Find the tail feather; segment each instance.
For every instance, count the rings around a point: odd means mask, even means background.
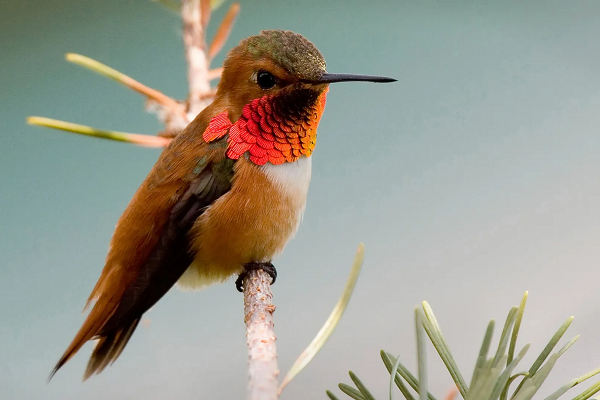
[[[95,337],[115,311],[118,303],[111,299],[99,299],[86,319],[84,323],[71,343],[50,374],[48,381],[50,381],[57,371],[69,361],[81,348],[87,341]]]
[[[109,365],[113,364],[120,355],[137,327],[139,320],[139,318],[133,321],[129,324],[116,331],[112,332],[100,337],[94,349],[87,366],[84,376],[84,381],[94,374],[99,374]]]

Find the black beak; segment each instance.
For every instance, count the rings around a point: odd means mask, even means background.
[[[395,79],[387,77],[375,76],[364,75],[346,74],[335,74],[325,73],[318,79],[312,82],[317,83],[329,83],[344,82],[359,81],[381,83],[388,83],[398,81]]]

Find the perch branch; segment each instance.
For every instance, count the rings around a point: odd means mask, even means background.
[[[249,353],[248,386],[248,400],[276,400],[278,396],[277,392],[279,371],[277,364],[276,341],[273,318],[275,307],[272,302],[271,277],[265,272],[261,270],[249,271],[244,283],[244,311],[247,334],[247,341]]]

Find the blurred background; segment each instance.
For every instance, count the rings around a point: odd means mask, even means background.
[[[597,289],[600,260],[600,3],[593,1],[281,1],[241,1],[241,12],[226,49],[263,29],[289,29],[302,33],[317,45],[328,61],[328,71],[387,75],[399,79],[394,85],[338,84],[331,87],[313,162],[313,178],[303,225],[276,264],[280,275],[274,289],[280,368],[283,375],[317,332],[341,294],[359,241],[366,244],[366,262],[348,311],[326,347],[284,392],[283,399],[325,398],[324,391],[349,380],[346,370],[353,369],[381,399],[386,394],[389,379],[377,352],[382,349],[401,355],[407,366],[415,366],[413,310],[424,299],[431,303],[463,374],[469,379],[488,319],[502,320],[526,289],[531,291],[519,343],[533,342],[528,360],[540,352],[555,330],[570,315],[576,316],[567,338],[582,334],[580,341],[559,361],[539,399],[571,379],[600,365],[600,294]],[[187,85],[179,16],[146,0],[55,1],[2,0],[0,18],[0,390],[1,399],[32,399],[245,398],[247,352],[241,299],[232,282],[195,293],[173,290],[149,312],[117,364],[82,384],[80,380],[92,346],[88,345],[46,385],[47,376],[83,321],[82,308],[99,275],[116,221],[159,155],[159,150],[83,137],[24,124],[28,115],[45,116],[108,129],[151,134],[163,129],[154,116],[143,112],[143,98],[115,83],[64,60],[64,53],[75,52],[92,57],[176,98],[186,97]],[[430,348],[430,387],[440,397],[453,385],[443,366]],[[212,16],[211,35],[227,8],[228,1]]]

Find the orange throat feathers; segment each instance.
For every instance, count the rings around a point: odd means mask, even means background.
[[[221,112],[211,119],[203,137],[206,142],[211,142],[219,139],[229,133],[227,153],[227,157],[231,159],[238,159],[247,152],[250,160],[257,165],[263,165],[269,162],[276,165],[286,162],[293,162],[302,156],[310,156],[315,148],[318,125],[325,106],[328,87],[320,92],[310,89],[298,89],[282,95],[268,95],[255,99],[243,107],[241,116],[235,123],[231,123],[227,111]]]

